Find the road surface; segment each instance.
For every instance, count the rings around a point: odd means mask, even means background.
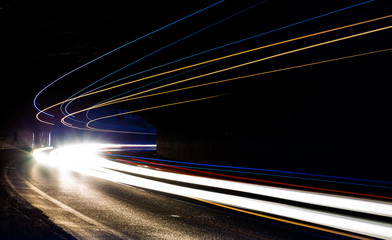
[[[351,239],[350,237],[303,227],[248,214],[231,209],[185,197],[174,195],[145,188],[135,187],[125,183],[119,183],[56,167],[38,163],[31,158],[25,159],[14,159],[5,169],[5,178],[10,186],[35,207],[41,210],[58,226],[78,239],[332,239]],[[359,238],[364,237],[357,234]]]

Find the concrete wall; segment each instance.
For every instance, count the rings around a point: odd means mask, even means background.
[[[2,131],[0,134],[0,149],[24,148],[30,148],[32,147],[33,139],[33,132],[28,131],[16,130],[10,130],[8,131]]]
[[[29,130],[13,129],[8,130],[4,130],[0,132],[0,149],[11,149],[18,148],[31,149],[40,147],[49,146],[50,144],[50,132],[46,131],[35,131]]]

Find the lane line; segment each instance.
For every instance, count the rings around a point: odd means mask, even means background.
[[[235,208],[239,208],[276,215],[283,217],[325,226],[343,231],[351,232],[377,238],[388,239],[392,239],[392,225],[388,223],[370,220],[362,218],[357,218],[346,215],[339,214],[293,206],[261,200],[248,198],[239,196],[213,192],[205,190],[190,188],[135,176],[103,168],[96,168],[99,169],[93,176],[114,182],[121,183],[156,191],[191,198],[201,199],[225,205],[229,205]]]
[[[131,175],[108,168],[109,166],[103,163],[104,159],[100,160],[92,157],[90,158],[94,160],[92,165],[81,164],[67,161],[67,163],[73,165],[69,170],[118,183],[127,184],[142,188],[190,198],[202,199],[209,202],[214,202],[223,205],[228,205],[237,209],[246,209],[250,212],[256,212],[278,216],[284,220],[289,221],[285,218],[292,219],[291,221],[308,222],[309,225],[323,225],[327,229],[338,229],[343,232],[348,232],[366,235],[373,237],[392,239],[392,225],[386,222],[374,221],[364,218],[358,218],[353,216],[328,212],[323,210],[307,209],[303,207],[294,206],[241,196],[214,192],[206,190],[187,187]],[[57,149],[55,155],[58,159],[53,159],[54,163],[66,159],[62,156],[67,156],[67,159],[72,158],[67,152],[60,153],[67,150],[77,154],[82,154],[75,150],[85,146],[75,146],[71,147],[63,147],[63,149]],[[126,170],[122,164],[120,169]],[[88,147],[87,152],[91,152]],[[59,167],[63,166],[59,163]]]
[[[101,167],[128,173],[141,175],[160,179],[192,184],[199,186],[214,187],[214,188],[230,190],[245,193],[255,194],[259,196],[265,196],[297,202],[312,204],[339,209],[340,209],[389,217],[392,217],[392,206],[390,202],[376,200],[347,197],[334,194],[318,193],[313,193],[305,190],[287,189],[279,187],[239,182],[221,179],[216,179],[205,177],[186,175],[176,172],[170,172],[158,171],[151,169],[137,167],[114,162],[108,162],[105,164],[102,163]]]
[[[61,202],[50,196],[41,190],[39,189],[27,180],[27,179],[15,172],[15,175],[26,185],[32,190],[47,200],[56,205],[62,209],[72,214],[86,222],[99,228],[100,229],[104,230],[104,231],[112,234],[116,237],[122,239],[130,239],[125,235],[99,222],[89,217]],[[18,194],[22,196],[16,188],[12,183],[8,176],[7,171],[5,171],[5,177],[7,182]],[[75,231],[73,226],[71,226],[72,230]],[[70,226],[69,224],[66,226]]]

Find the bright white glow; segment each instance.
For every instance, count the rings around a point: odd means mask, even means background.
[[[99,151],[110,148],[115,149],[123,147],[141,147],[145,145],[90,144],[67,146],[51,151],[49,155],[45,153],[51,149],[37,150],[33,152],[34,157],[40,162],[105,179],[115,182],[183,196],[202,199],[235,207],[268,213],[314,223],[380,238],[392,238],[392,225],[380,222],[367,220],[323,211],[314,210],[277,203],[196,189],[156,181],[130,175],[125,172],[158,178],[171,180],[224,189],[228,189],[243,192],[318,205],[378,215],[392,217],[392,204],[388,202],[359,198],[341,196],[332,194],[318,193],[307,191],[268,186],[194,176],[155,170],[148,168],[136,167],[121,163],[110,161],[98,156]]]
[[[50,150],[54,149],[51,147],[44,147],[46,148],[42,148],[36,149],[31,152],[33,156],[38,162],[43,163],[45,164],[50,163],[50,159],[49,154]]]
[[[48,147],[36,149],[32,151],[32,154],[35,159],[42,164],[44,164],[64,169],[77,171],[79,172],[84,171],[89,168],[93,168],[97,167],[102,166],[105,161],[107,162],[107,160],[98,156],[98,153],[104,149],[111,149],[132,148],[138,148],[136,149],[144,148],[148,149],[157,147],[155,144],[114,144],[94,143],[89,144],[80,144],[70,145],[58,148],[53,150],[53,147]]]

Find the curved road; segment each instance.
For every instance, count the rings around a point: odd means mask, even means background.
[[[250,215],[208,204],[195,200],[138,188],[76,173],[40,164],[30,158],[26,160],[20,159],[14,159],[5,170],[5,176],[9,185],[15,189],[18,193],[35,207],[43,211],[53,222],[78,239],[332,239],[349,239],[348,237],[284,223]]]

